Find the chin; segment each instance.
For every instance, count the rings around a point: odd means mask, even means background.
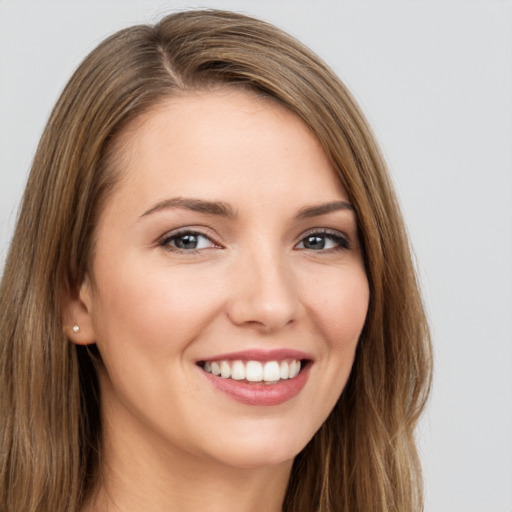
[[[262,447],[260,443],[260,449],[248,450],[241,447],[237,450],[236,446],[231,453],[224,453],[219,461],[226,466],[243,470],[246,469],[253,469],[275,467],[286,465],[291,465],[296,455],[302,450],[303,446],[293,450],[276,450],[275,447]]]
[[[223,437],[224,442],[220,441],[220,437],[216,437],[217,442],[214,448],[215,454],[211,453],[217,460],[221,461],[226,465],[242,469],[252,469],[291,464],[295,458],[309,442],[317,430],[313,429],[307,431],[283,425],[278,425],[271,429],[269,425],[262,425],[263,421],[252,424],[250,431],[238,432],[230,431],[228,437]]]

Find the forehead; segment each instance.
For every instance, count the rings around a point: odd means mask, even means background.
[[[307,125],[299,117],[273,100],[248,91],[227,88],[211,91],[196,91],[173,97],[161,102],[132,123],[120,134],[114,150],[122,181],[130,181],[141,193],[149,186],[162,192],[174,187],[174,194],[188,194],[190,189],[205,185],[213,200],[216,193],[236,192],[240,188],[252,187],[255,193],[267,193],[272,188],[293,186],[294,193],[323,190],[326,196],[343,193],[343,187],[327,155]]]

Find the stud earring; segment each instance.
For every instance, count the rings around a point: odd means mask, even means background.
[[[80,331],[80,327],[76,324],[75,324],[72,329],[74,333],[78,333]]]

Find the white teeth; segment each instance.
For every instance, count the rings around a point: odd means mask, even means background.
[[[288,379],[289,377],[289,365],[287,361],[282,361],[280,367],[280,378],[283,379]]]
[[[300,361],[295,360],[290,364],[289,373],[289,377],[290,379],[296,377],[300,371],[301,365]]]
[[[241,361],[234,361],[231,371],[231,378],[235,380],[242,380],[246,378],[246,372],[244,363]]]
[[[259,382],[263,380],[263,368],[262,364],[258,361],[248,361],[246,365],[246,380],[250,382]]]
[[[278,361],[269,361],[271,362],[266,362],[263,368],[263,380],[268,381],[278,381],[280,378],[280,369]]]
[[[250,382],[257,382],[274,383],[283,380],[295,378],[299,373],[301,368],[301,364],[300,360],[294,360],[272,361],[262,362],[253,360],[245,362],[238,360],[234,361],[224,360],[219,361],[205,361],[203,369],[207,372],[226,379],[230,378],[236,380],[246,380]]]
[[[228,362],[226,361],[222,361],[220,365],[221,373],[221,377],[223,378],[227,378],[231,377],[231,369]]]
[[[218,376],[219,375],[221,374],[221,371],[219,363],[216,362],[212,362],[211,365],[211,373]]]

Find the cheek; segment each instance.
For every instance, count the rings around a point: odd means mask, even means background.
[[[192,269],[160,268],[148,269],[147,265],[143,271],[137,271],[138,265],[133,263],[104,270],[98,278],[102,282],[101,291],[94,297],[94,321],[98,345],[103,352],[112,351],[142,351],[145,359],[153,354],[157,357],[180,350],[208,325],[216,314],[219,294],[211,279]]]
[[[341,395],[351,372],[358,341],[365,322],[369,300],[369,289],[367,277],[362,266],[349,268],[329,268],[322,272],[318,271],[316,275],[316,287],[308,289],[308,313],[312,321],[311,326],[314,330],[314,338],[318,340],[318,365],[313,366],[312,379],[316,384],[308,397],[309,414],[302,417],[305,426],[309,428],[308,432],[315,432],[327,418]]]
[[[98,346],[104,365],[102,392],[111,409],[120,415],[120,410],[116,404],[121,403],[138,418],[144,418],[158,429],[162,407],[162,399],[173,410],[186,410],[191,400],[185,398],[194,392],[195,382],[189,373],[195,368],[188,364],[196,341],[211,325],[218,313],[218,292],[204,273],[176,267],[145,267],[145,272],[133,270],[139,266],[134,261],[101,272],[102,285],[94,299],[94,321]],[[171,420],[162,418],[161,424],[170,424]],[[98,280],[100,270],[106,270],[97,268]],[[188,395],[182,392],[186,387]]]
[[[366,275],[362,268],[357,268],[343,273],[342,279],[337,275],[326,276],[322,281],[323,285],[317,287],[311,297],[317,326],[321,330],[323,337],[328,343],[330,350],[354,351],[365,321],[369,302],[369,287]]]

